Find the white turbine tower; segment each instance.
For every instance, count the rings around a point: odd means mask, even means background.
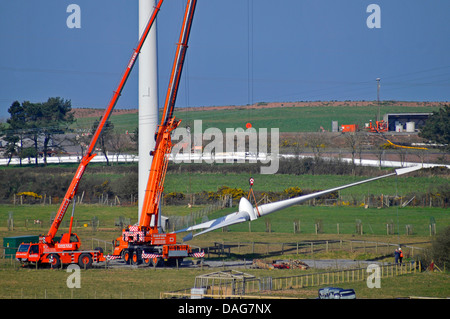
[[[150,154],[155,145],[155,141],[154,137],[158,123],[158,89],[157,82],[158,78],[157,63],[157,39],[156,24],[155,22],[142,48],[139,58],[139,86],[138,91],[139,97],[138,101],[139,105],[139,139],[138,143],[139,147],[138,192],[138,221],[142,210],[145,189],[147,184],[152,158]],[[155,0],[139,0],[139,39],[155,7]]]

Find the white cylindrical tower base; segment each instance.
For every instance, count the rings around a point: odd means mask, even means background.
[[[149,152],[153,150],[155,145],[155,141],[154,137],[158,123],[158,90],[157,51],[157,42],[156,23],[154,23],[150,32],[141,50],[138,62],[139,64],[139,97],[138,101],[139,105],[139,154],[138,185],[139,189],[138,196],[138,219],[142,210],[144,195],[152,159]],[[139,0],[139,37],[140,37],[154,9],[155,4],[155,0]]]

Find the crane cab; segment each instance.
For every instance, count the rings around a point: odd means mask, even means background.
[[[57,241],[55,244],[55,248],[59,250],[60,251],[69,250],[71,251],[80,249],[81,243],[80,239],[77,234],[73,233],[69,234],[70,233],[64,233],[58,243]]]

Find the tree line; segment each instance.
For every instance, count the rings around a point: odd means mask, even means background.
[[[8,109],[11,118],[7,119],[7,124],[1,124],[0,131],[0,135],[5,143],[4,155],[11,161],[12,157],[17,156],[21,159],[26,158],[34,158],[37,165],[39,156],[44,157],[44,163],[47,163],[47,157],[55,145],[53,145],[53,139],[55,135],[64,134],[70,124],[74,122],[74,117],[71,111],[72,109],[70,100],[65,100],[59,97],[51,97],[45,102],[34,103],[27,101],[22,102],[14,101]]]
[[[64,143],[76,146],[81,150],[80,155],[83,155],[92,137],[100,122],[100,118],[96,119],[88,131],[81,134],[75,134],[75,138],[71,138],[66,134],[74,132],[70,127],[76,120],[72,111],[71,101],[58,97],[50,97],[47,101],[34,103],[27,101],[22,102],[14,101],[8,109],[10,116],[5,123],[0,123],[0,137],[3,145],[3,157],[8,158],[8,166],[13,157],[18,157],[22,166],[22,160],[27,158],[32,159],[37,167],[39,157],[43,158],[44,165],[47,165],[47,157],[58,154],[65,153]],[[118,154],[124,151],[133,150],[138,135],[137,130],[128,136],[114,131],[114,124],[108,119],[97,142],[97,146],[105,156],[109,166],[108,150]]]

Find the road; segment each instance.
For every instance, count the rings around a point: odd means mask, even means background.
[[[178,154],[175,158],[171,155],[170,160],[178,162],[192,162],[202,160],[220,160],[224,161],[229,160],[247,160],[266,161],[268,157],[264,154],[261,154],[257,157],[242,153],[224,153],[220,154],[216,154],[214,158],[208,155],[203,157],[199,154]],[[430,163],[425,163],[421,164],[416,162],[403,162],[391,160],[384,160],[380,163],[382,167],[390,167],[394,168],[421,165],[425,168],[437,166],[445,166],[450,169],[450,165],[446,165]],[[137,163],[139,159],[138,155],[128,154],[109,154],[108,158],[110,162],[131,163]],[[47,157],[47,164],[73,163],[78,163],[82,157],[75,155],[68,155],[66,156],[61,156]],[[380,164],[379,160],[365,159],[356,159],[355,164],[357,165],[378,167]],[[313,157],[313,155],[278,154],[278,158],[293,158],[298,155],[301,158]],[[106,157],[99,154],[93,158],[91,162],[106,162]],[[22,165],[35,164],[34,159],[22,159]],[[9,164],[12,165],[19,165],[20,163],[19,158],[12,158]],[[0,165],[4,166],[8,164],[8,158],[0,158]],[[341,158],[342,161],[351,162],[351,158]],[[39,158],[38,163],[43,165],[44,161],[43,158]],[[325,159],[328,157],[320,157]]]

